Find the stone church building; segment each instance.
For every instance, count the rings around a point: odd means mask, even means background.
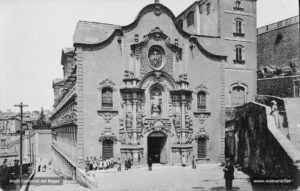
[[[52,81],[55,97],[52,124],[53,143],[52,148],[55,158],[63,171],[73,174],[77,168],[84,169],[86,157],[95,157],[120,159],[133,158],[134,164],[146,164],[149,157],[156,163],[172,165],[181,163],[184,156],[189,163],[194,155],[198,160],[223,161],[225,146],[225,131],[227,126],[225,109],[229,107],[238,106],[253,100],[256,93],[256,0],[198,0],[176,17],[172,11],[157,1],[144,7],[133,22],[125,26],[85,21],[79,21],[75,31],[73,48],[63,48],[61,62],[63,68],[64,78]]]

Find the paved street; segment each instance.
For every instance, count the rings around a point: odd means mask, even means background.
[[[77,184],[72,181],[68,181],[64,180],[63,183],[63,185],[30,185],[28,190],[31,191],[66,191],[70,190],[75,191],[90,190],[88,189],[83,187],[78,184]],[[51,168],[44,172],[36,172],[36,173],[32,181],[34,182],[34,180],[42,177],[45,178],[53,178],[53,177],[57,178],[58,176],[53,172]]]
[[[224,182],[222,167],[218,164],[198,164],[197,169],[191,169],[191,166],[184,167],[178,166],[170,166],[154,165],[151,172],[147,171],[147,167],[143,167],[126,171],[122,168],[122,172],[118,172],[114,169],[109,171],[103,171],[95,173],[95,178],[97,181],[99,190],[171,190],[209,190],[213,188],[216,190],[225,190],[216,187],[224,187],[225,181]],[[233,183],[233,187],[239,187],[242,191],[252,190],[251,184],[248,180],[248,176],[239,171],[235,171],[235,179]]]

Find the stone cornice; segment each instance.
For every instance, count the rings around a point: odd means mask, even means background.
[[[51,118],[57,114],[63,107],[66,103],[67,104],[70,100],[71,99],[76,96],[76,85],[74,85],[70,90],[57,105],[54,109],[53,112],[53,114]]]

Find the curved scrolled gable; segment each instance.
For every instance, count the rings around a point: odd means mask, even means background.
[[[165,6],[159,3],[154,3],[146,6],[139,12],[136,18],[133,22],[129,24],[124,26],[120,26],[114,25],[114,29],[112,33],[105,40],[94,43],[80,43],[74,42],[74,46],[79,46],[87,48],[95,49],[99,49],[100,47],[104,47],[111,43],[117,36],[121,37],[125,33],[129,32],[135,28],[138,24],[142,17],[146,14],[150,12],[154,12],[157,7],[159,7],[162,13],[164,13],[170,17],[173,22],[174,25],[177,30],[182,36],[184,38],[188,39],[191,43],[193,42],[200,51],[205,55],[211,58],[213,58],[219,60],[226,60],[228,56],[217,55],[210,52],[203,47],[198,40],[197,37],[191,34],[186,32],[181,28],[180,27],[176,21],[176,17],[175,16],[171,10]]]

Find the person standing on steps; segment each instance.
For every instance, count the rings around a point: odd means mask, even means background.
[[[271,113],[270,113],[274,118],[275,119],[275,123],[278,129],[280,128],[279,113],[277,104],[278,103],[274,100],[271,101],[272,104],[271,109]]]

